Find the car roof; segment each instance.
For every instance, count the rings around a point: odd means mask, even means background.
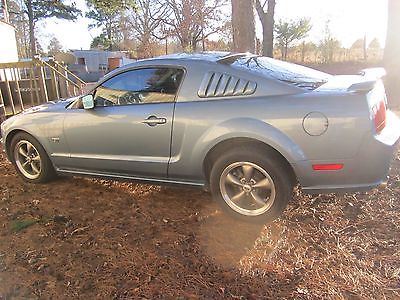
[[[232,54],[231,52],[217,51],[204,51],[206,52],[186,53],[180,53],[165,55],[160,56],[146,59],[142,59],[130,64],[125,65],[120,67],[119,70],[124,69],[128,69],[132,67],[140,65],[144,65],[153,63],[160,64],[167,64],[180,62],[180,63],[184,62],[213,63],[221,63],[226,64],[226,58],[236,59],[244,56],[251,55],[250,53],[238,53]]]
[[[257,56],[250,53],[234,53],[222,51],[204,51],[206,52],[186,53],[179,53],[159,56],[157,57],[142,59],[132,63],[124,65],[115,69],[107,74],[104,78],[109,78],[113,76],[118,73],[123,72],[132,68],[144,66],[143,67],[154,65],[181,65],[204,64],[217,64],[220,66],[227,66],[231,64],[236,60],[243,57],[247,57]]]
[[[165,59],[172,60],[170,59],[189,60],[199,60],[212,62],[216,62],[220,59],[230,54],[230,52],[216,51],[205,51],[207,52],[187,53],[180,53],[165,55],[153,58],[154,59]]]
[[[238,68],[233,66],[237,61],[243,58],[255,58],[260,56],[249,53],[235,53],[219,51],[213,51],[211,52],[185,53],[170,54],[147,59],[139,60],[133,63],[125,65],[115,69],[104,76],[97,84],[95,88],[110,78],[120,73],[137,68],[159,66],[178,66],[186,68],[187,71],[191,72],[192,80],[202,82],[207,74],[215,73],[216,74],[228,74],[240,80],[250,80],[255,83],[269,81],[269,92],[278,91],[280,95],[284,91],[287,93],[297,93],[304,90],[276,79],[271,76],[267,76],[259,72],[255,72],[249,68]],[[262,83],[257,90],[261,90]]]

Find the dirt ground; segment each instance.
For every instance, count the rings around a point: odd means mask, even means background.
[[[299,299],[334,298],[357,299],[400,299],[400,161],[398,155],[394,161],[387,189],[339,196],[331,195],[309,196],[297,191],[281,219],[265,226],[243,224],[229,218],[218,211],[209,194],[200,190],[191,190],[78,178],[62,178],[47,185],[33,185],[25,183],[17,176],[12,166],[1,152],[0,157],[0,299],[93,299],[152,299],[156,298],[179,299],[262,299],[294,298]]]

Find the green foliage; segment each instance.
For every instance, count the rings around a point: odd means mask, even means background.
[[[26,6],[28,10],[28,15],[30,6],[32,10],[32,17],[34,22],[44,19],[53,17],[63,19],[70,20],[74,20],[81,14],[80,10],[76,7],[75,3],[69,4],[63,3],[66,1],[60,0],[24,0]]]
[[[61,0],[19,0],[21,1],[11,0],[11,5],[10,16],[12,16],[11,21],[17,29],[17,38],[19,54],[23,57],[28,57],[38,52],[38,47],[35,35],[35,26],[38,21],[48,18],[56,18],[70,20],[75,20],[81,13],[79,9],[76,6],[74,2]]]
[[[363,49],[364,47],[364,40],[365,39],[362,38],[358,39],[352,44],[351,49]]]
[[[86,17],[92,19],[93,23],[89,25],[89,29],[95,27],[103,29],[102,35],[98,37],[93,40],[92,44],[97,45],[105,46],[106,44],[108,50],[112,50],[116,48],[119,41],[119,34],[120,32],[121,18],[126,10],[133,10],[136,8],[135,4],[135,0],[112,0],[108,1],[104,0],[86,0],[87,4],[90,10],[86,13]]]
[[[22,220],[15,220],[11,225],[11,229],[16,232],[18,232],[37,223],[38,221],[34,219],[24,219]]]
[[[59,40],[55,37],[53,37],[50,41],[48,48],[48,53],[53,56],[61,52],[62,52],[62,48],[63,48]]]
[[[376,38],[375,38],[369,43],[368,48],[371,49],[380,49],[382,48],[380,43],[378,39]]]
[[[334,55],[337,51],[341,49],[341,43],[339,40],[332,36],[329,26],[330,22],[328,20],[325,27],[325,35],[324,39],[320,42],[319,47],[322,57],[324,63],[330,63],[333,61]]]
[[[310,41],[306,42],[307,41],[303,41],[300,46],[301,56],[301,61],[304,62],[305,62],[306,57],[308,53],[315,52],[317,49],[318,48],[316,44]]]
[[[103,33],[93,39],[90,46],[91,49],[99,49],[103,50],[110,49],[112,46],[112,42],[107,38],[106,34]]]
[[[14,27],[16,31],[16,38],[19,58],[28,58],[30,55],[29,32],[28,20],[19,2],[15,0],[8,0],[8,7],[10,22]]]
[[[301,40],[307,36],[312,27],[310,20],[311,19],[304,18],[297,20],[287,21],[279,20],[275,27],[276,38],[278,45],[281,48],[282,56],[286,61],[287,56],[287,52],[288,48],[293,42]]]

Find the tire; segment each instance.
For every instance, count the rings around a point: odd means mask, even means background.
[[[22,132],[15,135],[12,140],[10,146],[10,151],[12,162],[18,174],[26,181],[32,183],[45,183],[55,178],[56,174],[52,164],[46,152],[39,142],[34,137],[24,132]]]
[[[215,160],[210,173],[210,187],[213,197],[219,204],[224,211],[236,218],[243,221],[257,223],[268,223],[280,216],[286,207],[288,202],[292,195],[293,189],[293,181],[288,167],[283,161],[281,157],[277,154],[259,147],[242,146],[232,150],[224,154]]]

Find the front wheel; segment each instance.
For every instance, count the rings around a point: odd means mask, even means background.
[[[223,209],[235,217],[245,221],[260,223],[266,223],[271,221],[278,217],[284,210],[292,193],[293,185],[288,172],[288,168],[277,154],[255,148],[240,148],[229,152],[216,160],[212,168],[210,176],[210,185],[213,196]]]
[[[19,133],[11,140],[11,147],[12,161],[17,171],[25,181],[33,183],[41,183],[46,182],[55,177],[55,171],[44,149],[37,140],[28,134],[24,133]]]

